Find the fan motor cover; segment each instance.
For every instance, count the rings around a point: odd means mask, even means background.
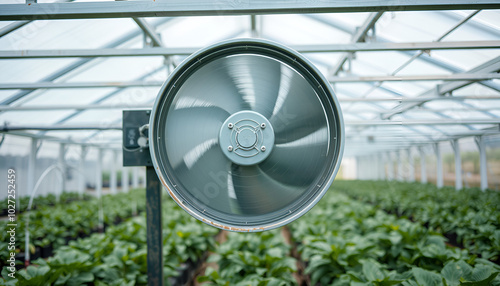
[[[223,42],[207,47],[191,55],[173,71],[161,89],[152,110],[149,129],[150,152],[154,167],[160,180],[176,203],[191,215],[207,224],[223,229],[241,232],[257,232],[275,228],[289,223],[303,215],[319,201],[329,188],[340,166],[344,145],[344,125],[339,103],[328,81],[310,62],[297,52],[285,46],[265,40],[249,39],[237,39]]]

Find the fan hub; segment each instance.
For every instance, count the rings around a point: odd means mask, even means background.
[[[245,110],[235,113],[226,119],[219,132],[219,144],[223,152],[229,160],[236,164],[245,166],[257,164],[261,162],[267,158],[271,152],[274,144],[274,131],[269,121],[264,116],[257,112]]]
[[[253,149],[253,148],[257,142],[258,137],[257,136],[257,131],[254,129],[250,127],[245,127],[236,133],[236,140],[239,146],[243,149]]]

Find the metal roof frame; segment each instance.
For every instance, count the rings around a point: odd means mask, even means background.
[[[301,53],[343,53],[335,63],[326,65],[329,69],[329,80],[337,87],[345,83],[368,83],[372,88],[360,98],[352,95],[338,97],[341,104],[355,104],[344,112],[361,120],[346,120],[346,126],[353,128],[362,136],[367,136],[372,128],[399,125],[405,129],[393,136],[405,135],[395,146],[401,148],[444,140],[500,133],[497,127],[477,129],[471,125],[499,125],[500,121],[495,113],[500,107],[476,106],[482,100],[499,100],[500,95],[481,94],[477,95],[455,96],[453,91],[476,82],[499,93],[500,85],[494,81],[500,79],[500,56],[467,71],[451,64],[429,56],[426,52],[433,50],[463,50],[500,49],[500,40],[476,41],[440,41],[465,23],[494,35],[500,35],[500,31],[473,20],[481,9],[500,9],[500,2],[491,0],[471,1],[394,0],[386,1],[342,1],[312,2],[305,0],[283,3],[260,0],[238,6],[218,2],[194,0],[186,1],[170,0],[158,2],[113,2],[0,4],[0,20],[18,20],[0,29],[0,37],[12,33],[35,20],[105,18],[131,18],[138,24],[139,29],[101,48],[95,49],[51,50],[0,50],[0,61],[6,59],[19,59],[82,58],[76,62],[50,75],[38,82],[12,83],[0,84],[0,90],[15,89],[21,90],[0,103],[0,113],[59,110],[72,110],[72,113],[51,126],[9,126],[0,131],[19,136],[27,136],[50,140],[58,140],[70,144],[87,144],[103,130],[120,129],[120,120],[114,120],[106,126],[67,124],[68,120],[87,110],[107,110],[127,108],[150,108],[149,102],[132,106],[124,104],[100,104],[131,87],[161,86],[164,82],[147,80],[154,72],[150,72],[132,81],[106,82],[74,82],[57,80],[71,71],[85,70],[85,65],[98,58],[154,56],[161,56],[167,58],[167,65],[171,56],[188,56],[200,47],[169,47],[164,45],[156,30],[159,25],[165,23],[167,19],[149,22],[139,17],[160,17],[249,15],[247,33],[256,38],[266,33],[261,29],[259,15],[298,14],[351,35],[351,42],[346,44],[290,45]],[[434,42],[410,42],[394,43],[375,34],[374,27],[385,11],[431,11],[435,11],[458,22]],[[69,104],[38,106],[19,104],[19,100],[24,98],[35,90],[59,88],[92,88],[110,87],[118,88],[87,105]],[[390,75],[357,75],[347,72],[341,73],[345,64],[353,60],[352,54],[363,52],[376,52],[395,51],[408,56],[408,61]],[[440,100],[459,103],[461,107],[454,110],[479,112],[488,118],[469,118],[462,120],[445,115],[446,108],[420,108],[425,103]],[[385,82],[409,82],[414,81],[439,81],[434,87],[414,97],[384,85]],[[422,61],[446,70],[452,74],[395,75],[402,69],[417,58]],[[318,13],[341,13],[346,12],[371,12],[358,28],[325,17]],[[46,136],[45,131],[93,129],[97,131],[82,141],[76,141],[54,136]],[[141,34],[150,38],[153,46],[141,49],[120,49],[120,45]],[[437,126],[462,125],[470,130],[452,133]],[[421,119],[411,117],[409,113],[436,114],[440,119]],[[446,10],[476,10],[464,18]],[[367,96],[377,89],[390,93],[395,97]],[[374,110],[357,108],[356,103],[367,103],[375,106]],[[12,131],[16,128],[20,130],[43,130],[35,134],[28,132]],[[429,132],[424,132],[412,126],[427,126]],[[384,107],[385,103],[398,103],[395,108]],[[376,39],[366,37],[371,30]],[[386,150],[380,146],[374,146],[375,150]],[[35,96],[43,96],[43,92]],[[155,72],[165,67],[161,66]]]

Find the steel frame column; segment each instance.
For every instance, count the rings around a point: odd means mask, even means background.
[[[483,192],[484,191],[488,188],[487,169],[487,163],[486,148],[483,136],[476,136],[475,139],[476,144],[479,150],[480,170],[480,182],[481,180],[480,187]]]
[[[80,198],[83,198],[83,192],[84,194],[86,188],[85,175],[84,171],[85,169],[85,159],[88,150],[87,147],[82,145],[81,148],[80,158],[79,163],[79,171],[81,172],[79,175],[78,186],[78,190]]]
[[[401,157],[401,150],[397,150],[396,152],[397,170],[396,180],[399,181],[403,181],[403,169]]]
[[[35,172],[36,168],[36,158],[38,151],[38,139],[34,138],[31,138],[31,142],[30,149],[28,165],[27,184],[27,189],[25,193],[19,192],[17,196],[16,197],[16,208],[19,212],[20,204],[19,198],[22,196],[31,195],[33,191],[36,179],[35,176],[36,176]]]
[[[385,180],[385,162],[384,157],[382,153],[378,153],[377,155],[378,165],[378,170],[377,179],[380,180]]]
[[[104,216],[102,207],[102,164],[103,150],[99,148],[98,150],[98,154],[96,163],[96,184],[95,188],[96,192],[96,195],[99,201],[99,205],[98,220],[99,220],[98,225],[100,231],[104,230]]]
[[[122,167],[121,170],[122,174],[121,175],[121,191],[124,192],[128,192],[129,190],[129,171],[127,167]]]
[[[148,278],[148,286],[159,286],[163,285],[163,250],[162,227],[162,189],[157,175],[153,166],[148,166],[146,169],[146,179],[147,183],[146,190],[146,201],[147,223],[147,256]]]
[[[423,146],[419,146],[418,148],[420,157],[421,172],[421,176],[420,180],[422,184],[426,184],[427,182],[426,163],[425,155],[425,151]]]
[[[56,202],[59,202],[60,198],[60,195],[65,191],[66,187],[66,173],[67,173],[65,161],[66,148],[66,144],[60,142],[59,146],[58,165],[61,170],[62,177],[62,181],[59,191],[58,189],[55,195],[56,195]]]
[[[387,178],[389,180],[394,180],[394,164],[393,159],[391,155],[391,152],[387,152],[386,154],[388,165],[387,173],[388,171]]]
[[[443,177],[443,169],[442,160],[439,143],[433,143],[434,152],[436,157],[436,173],[437,177],[436,181],[436,185],[438,188],[442,188],[444,184]]]
[[[35,179],[35,178],[36,156],[38,152],[38,139],[34,138],[31,138],[30,152],[29,156],[28,169],[28,175],[27,190],[26,194],[21,194],[24,195],[30,195],[33,191]],[[21,195],[19,192],[19,196]]]
[[[133,167],[132,182],[132,188],[135,189],[139,188],[139,178],[138,169],[137,167]]]
[[[358,180],[362,179],[360,177],[360,175],[361,161],[359,156],[357,156],[355,157],[356,167],[356,173],[355,171],[356,175],[355,178]]]
[[[455,186],[456,190],[460,190],[463,188],[462,173],[462,166],[461,161],[460,148],[458,139],[455,139],[451,141],[451,144],[454,152],[455,166]]]
[[[115,150],[111,150],[111,159],[110,178],[110,190],[112,194],[116,194],[117,192],[117,170],[116,165],[117,155]]]
[[[408,150],[407,148],[408,166],[408,173],[409,173],[408,177],[408,181],[411,182],[415,182],[415,170],[414,159],[412,155],[412,153],[411,146]]]

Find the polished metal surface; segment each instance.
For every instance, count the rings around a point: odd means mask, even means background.
[[[156,171],[169,193],[179,205],[192,215],[206,223],[225,229],[236,231],[260,231],[280,226],[292,221],[314,206],[327,190],[338,170],[343,150],[343,122],[339,105],[327,81],[299,54],[287,48],[267,41],[257,40],[235,40],[218,44],[197,52],[180,65],[163,86],[153,108],[150,123],[150,148]]]

